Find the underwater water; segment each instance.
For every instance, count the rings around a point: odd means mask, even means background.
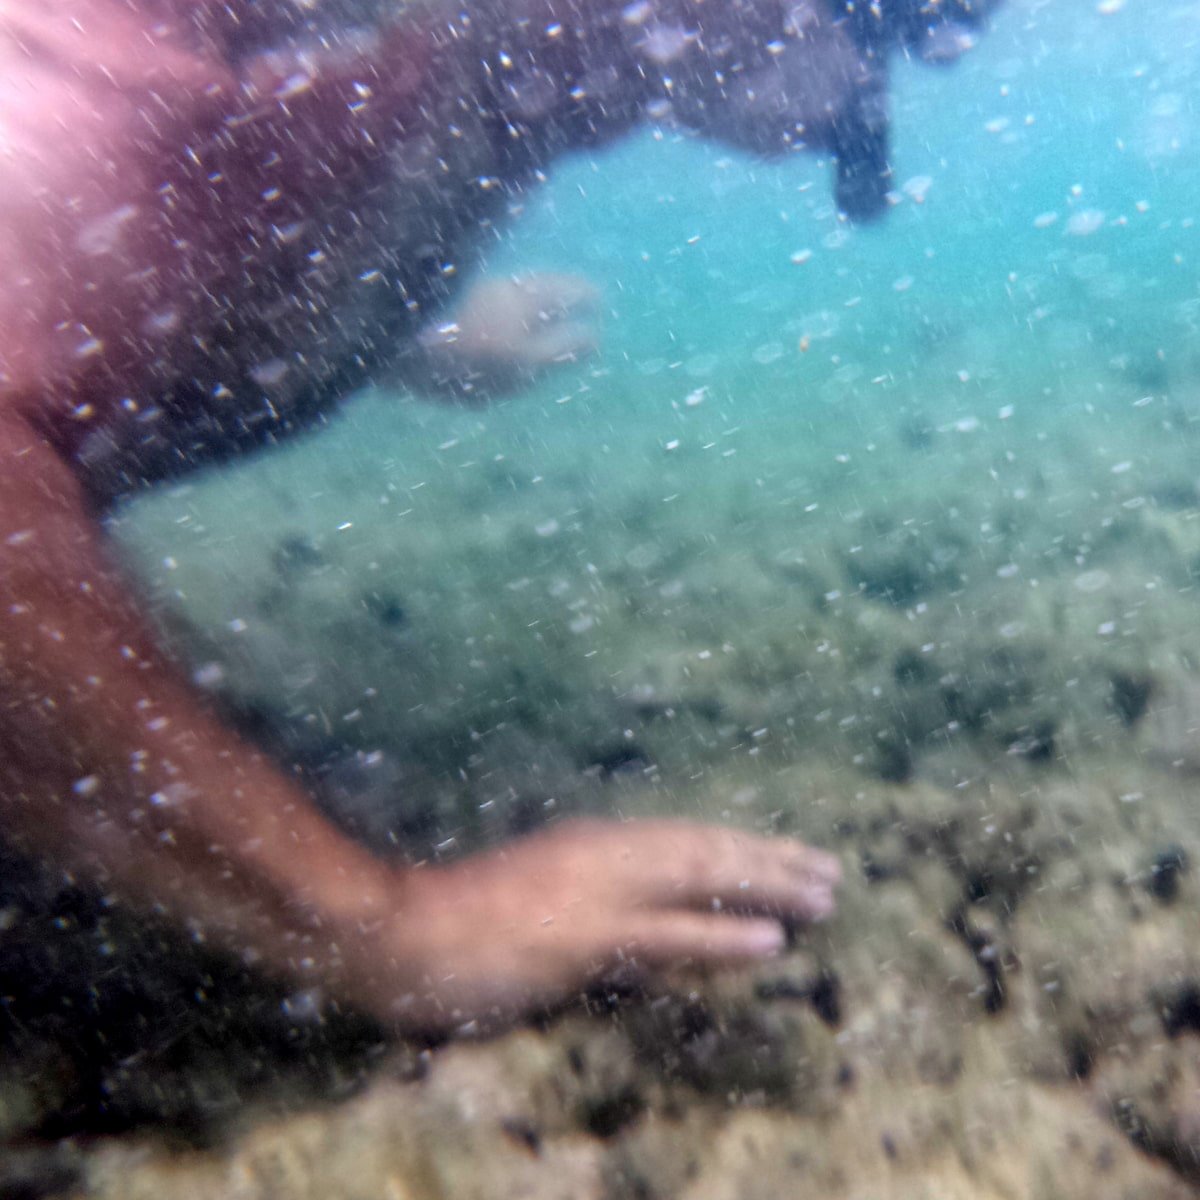
[[[766,968],[681,982],[600,1014],[571,1013],[492,1041],[412,1054],[382,1073],[336,1065],[308,1088],[302,1117],[213,1071],[183,1084],[229,1121],[214,1149],[112,1139],[86,1166],[87,1195],[733,1197],[1186,1197],[1200,1189],[1200,830],[1195,801],[1200,781],[1200,230],[1197,226],[1200,5],[1129,0],[1009,0],[978,45],[951,69],[894,63],[894,203],[878,224],[850,225],[831,204],[831,165],[813,156],[757,161],[666,125],[562,162],[497,235],[485,272],[573,271],[602,291],[603,349],[488,408],[453,407],[380,385],[310,436],[123,503],[109,526],[185,668],[253,733],[308,775],[328,811],[378,849],[440,860],[574,813],[684,815],[799,836],[839,853],[847,870],[837,917]],[[361,1095],[330,1104],[350,1075]]]

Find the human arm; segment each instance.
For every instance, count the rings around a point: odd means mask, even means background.
[[[10,406],[0,419],[0,810],[8,836],[106,888],[217,930],[284,971],[310,952],[315,913],[333,921],[367,918],[384,904],[386,869],[333,830],[313,809],[301,790],[217,720],[160,651],[104,548],[101,527],[91,518],[76,476],[31,423]]]
[[[400,370],[405,383],[428,394],[482,402],[526,386],[555,366],[588,358],[599,349],[599,293],[590,282],[576,275],[545,272],[511,276],[485,277],[474,282],[449,313],[422,329]]]
[[[214,718],[162,654],[105,552],[72,473],[25,419],[11,411],[0,419],[0,820],[17,843],[135,904],[161,907],[194,932],[305,986],[318,987],[406,1028],[441,1029],[472,1020],[495,1021],[559,1000],[623,963],[651,967],[677,961],[736,962],[773,953],[783,944],[779,917],[804,920],[828,915],[838,874],[836,860],[798,844],[683,823],[569,823],[452,867],[397,869],[371,856],[327,824],[296,784]]]

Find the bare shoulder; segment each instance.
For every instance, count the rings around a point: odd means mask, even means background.
[[[37,244],[52,237],[57,213],[87,204],[89,190],[97,189],[125,166],[120,146],[132,138],[139,98],[161,82],[169,87],[163,101],[173,101],[196,85],[187,73],[195,71],[194,60],[162,39],[148,43],[150,57],[161,53],[163,64],[155,67],[144,50],[120,56],[118,43],[146,47],[149,31],[142,22],[108,4],[42,4],[35,0],[13,0],[0,11],[0,141],[5,155],[5,186],[0,191],[0,221],[3,225],[2,253],[28,257]]]
[[[195,107],[230,89],[231,76],[219,60],[195,50],[177,22],[151,19],[148,12],[102,0],[49,3],[39,0],[10,0],[0,14],[0,144],[4,152],[4,186],[0,191],[0,334],[0,413],[21,409],[40,415],[66,398],[102,365],[91,361],[99,347],[115,342],[129,262],[111,253],[124,240],[135,241],[151,182],[145,147],[150,125],[191,120]]]

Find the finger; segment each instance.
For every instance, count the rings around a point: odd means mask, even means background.
[[[708,914],[685,911],[639,913],[628,928],[619,950],[621,955],[632,959],[639,965],[653,967],[677,964],[684,960],[707,964],[738,963],[768,958],[780,953],[786,942],[785,932],[778,921],[766,918],[745,918],[722,914]]]
[[[710,907],[715,903],[725,907],[773,912],[800,920],[820,920],[830,915],[834,907],[833,893],[842,873],[837,858],[792,839],[769,839],[732,830],[681,823],[646,823],[638,850],[648,855],[644,862],[644,884],[649,902],[677,906]],[[631,836],[638,826],[632,825],[624,828]]]
[[[542,273],[522,277],[515,281],[518,288],[541,311],[551,314],[584,316],[595,311],[599,302],[599,290],[587,280],[577,276],[549,273]]]
[[[538,332],[531,335],[522,347],[522,358],[529,367],[537,367],[587,358],[598,350],[599,341],[595,329],[581,322],[565,322],[550,325]]]

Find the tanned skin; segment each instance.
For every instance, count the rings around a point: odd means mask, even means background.
[[[444,21],[412,19],[356,42],[236,54],[221,15],[238,6],[176,0],[6,0],[0,8],[0,780],[0,817],[8,840],[129,902],[164,910],[210,940],[407,1029],[451,1029],[474,1019],[490,1025],[567,997],[621,964],[731,963],[773,954],[784,944],[783,922],[827,917],[840,870],[835,858],[797,843],[682,822],[570,822],[454,866],[399,869],[371,855],[328,824],[297,784],[217,718],[159,650],[143,613],[107,552],[96,501],[138,481],[138,462],[187,457],[164,433],[178,417],[223,416],[264,359],[272,365],[249,410],[285,408],[313,378],[354,383],[321,348],[357,318],[353,291],[378,256],[379,227],[344,221],[379,182],[381,157],[399,129],[408,147],[446,127],[447,109],[428,100],[458,58]],[[241,360],[239,321],[259,320],[252,360]],[[236,442],[250,427],[240,415],[221,428]],[[401,238],[395,286],[403,292],[408,251]],[[416,343],[415,330],[397,320],[393,332]]]

